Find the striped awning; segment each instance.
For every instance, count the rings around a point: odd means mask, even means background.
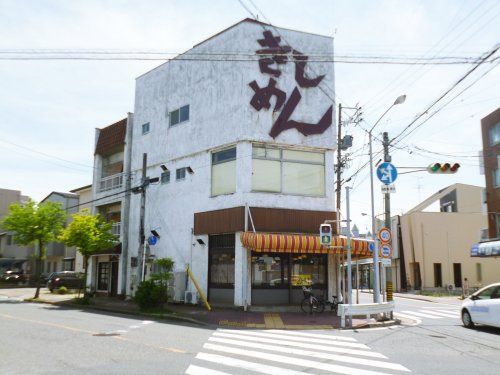
[[[329,248],[321,245],[319,235],[291,234],[262,233],[244,232],[241,235],[241,241],[244,247],[250,250],[258,252],[296,253],[304,253],[339,254],[346,253],[347,237],[343,236],[333,236],[332,241],[332,246]],[[367,257],[373,255],[369,249],[369,245],[373,241],[362,239],[351,239],[351,255],[359,257]]]

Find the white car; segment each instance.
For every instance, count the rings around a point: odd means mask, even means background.
[[[500,328],[500,283],[496,283],[487,286],[472,294],[470,297],[466,298],[462,304],[461,313],[463,325],[469,328],[473,328],[476,323]]]

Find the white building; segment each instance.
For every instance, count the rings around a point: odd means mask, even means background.
[[[209,302],[233,304],[237,306],[298,303],[302,298],[299,280],[312,280],[315,289],[331,295],[336,293],[336,256],[320,246],[318,232],[321,222],[337,219],[334,198],[334,155],[336,147],[333,53],[333,40],[329,37],[273,27],[254,20],[246,19],[200,43],[187,52],[137,78],[134,115],[129,115],[127,124],[113,150],[96,147],[96,171],[94,177],[94,198],[101,200],[94,205],[98,211],[105,203],[119,205],[122,218],[130,219],[128,224],[122,223],[122,240],[118,281],[120,293],[133,294],[142,276],[144,242],[155,230],[160,236],[158,243],[145,247],[146,278],[153,269],[152,258],[172,257],[177,272],[183,273],[188,265]],[[160,182],[147,185],[144,215],[144,237],[141,238],[141,194],[130,194],[130,190],[141,185],[144,155],[147,159],[147,178],[160,177]],[[121,163],[114,176],[104,172],[114,163]],[[108,255],[97,256],[93,268],[109,260]],[[106,186],[106,178],[120,183],[104,191],[98,187]],[[103,133],[108,127],[97,133],[96,145],[105,143]],[[178,278],[177,297],[183,296],[184,283]],[[366,242],[357,241],[358,251],[367,251]],[[195,291],[193,283],[188,280],[187,289]],[[124,172],[123,180],[117,177]]]

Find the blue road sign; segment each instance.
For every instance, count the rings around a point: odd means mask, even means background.
[[[386,185],[392,184],[397,178],[398,174],[397,169],[393,164],[386,162],[383,163],[378,166],[377,171],[377,176],[380,181]]]
[[[381,252],[384,257],[389,257],[391,254],[391,247],[387,244],[383,244],[381,248]]]
[[[374,251],[374,242],[370,242],[369,245],[369,251],[372,252]]]
[[[151,235],[148,239],[149,246],[150,245],[152,246],[156,244],[158,239],[157,238],[157,237],[152,235],[152,237]]]

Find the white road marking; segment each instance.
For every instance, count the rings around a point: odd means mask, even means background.
[[[394,312],[394,316],[414,320],[415,322],[416,323],[412,325],[417,325],[422,323],[422,320],[418,317],[407,314],[400,313],[398,312]],[[371,331],[372,329],[368,330]]]
[[[186,371],[185,373],[189,375],[231,375],[231,374],[224,372],[219,371],[206,368],[193,365],[190,365]]]
[[[268,330],[267,332],[283,334],[294,336],[310,337],[315,338],[321,338],[331,340],[340,340],[347,341],[356,342],[356,339],[348,337],[337,336],[333,335],[322,334],[306,333],[294,331],[278,330]]]
[[[201,352],[197,354],[195,358],[206,361],[227,366],[241,368],[248,370],[265,374],[274,375],[302,375],[305,373],[297,371],[285,369],[273,366],[265,365],[257,363],[241,360],[229,357]]]
[[[283,339],[293,341],[298,341],[303,342],[305,338],[301,337],[295,337],[287,335],[270,333],[259,332],[253,331],[239,331],[239,334],[255,336],[272,338],[279,339]],[[331,345],[345,347],[356,348],[369,349],[369,347],[363,344],[358,343],[344,342],[338,342],[334,340],[330,340],[313,338],[308,338],[307,341],[311,343],[315,343]],[[221,332],[233,332],[235,331],[222,329]]]
[[[240,339],[248,341],[272,344],[281,345],[292,346],[307,349],[317,350],[321,350],[327,352],[340,353],[354,355],[359,355],[367,357],[380,358],[388,359],[382,354],[374,352],[364,350],[360,350],[336,347],[314,344],[310,344],[304,341],[300,342],[294,342],[281,339],[272,339],[260,337],[254,337],[250,336],[231,333],[225,333],[216,331],[218,332],[214,332],[213,336],[223,337],[235,339]]]
[[[457,310],[450,310],[438,309],[435,311],[438,311],[443,313],[447,313],[453,315],[460,316],[460,312]]]
[[[208,343],[203,346],[206,349],[232,354],[256,358],[260,360],[265,359],[265,360],[292,365],[300,366],[308,368],[313,368],[325,371],[349,375],[375,375],[388,374],[376,371],[365,370],[343,366],[317,362],[309,360],[274,354],[258,351],[253,351],[233,348],[220,345],[208,344]]]
[[[454,318],[458,318],[459,316],[455,314],[449,314],[436,311],[424,310],[419,310],[425,313],[432,314],[442,317]]]
[[[442,319],[442,317],[432,316],[434,315],[425,314],[417,312],[411,311],[402,311],[402,312],[407,314],[414,315],[426,318],[433,319]]]
[[[144,325],[153,324],[154,322],[155,321],[144,320],[146,321],[142,321],[143,326]]]
[[[210,337],[209,341],[245,347],[278,352],[287,354],[307,356],[320,359],[325,359],[352,364],[357,364],[387,369],[405,371],[411,371],[401,365],[394,363],[375,360],[365,359],[343,355],[330,354],[287,347],[280,347],[273,345],[267,345],[260,343],[245,342],[240,340],[234,340],[214,337]]]

